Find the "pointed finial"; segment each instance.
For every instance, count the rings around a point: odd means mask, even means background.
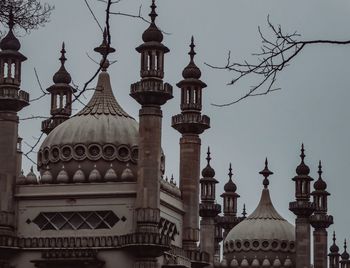
[[[207,158],[206,159],[209,166],[211,159],[210,155],[211,155],[210,151],[210,147],[208,146],[207,154]]]
[[[304,145],[302,142],[301,150],[300,159],[301,157],[301,162],[297,168],[296,167],[296,172],[299,176],[302,175],[308,175],[310,172],[310,168],[304,163],[305,153]]]
[[[10,30],[12,30],[14,26],[15,22],[14,24],[14,15],[12,10],[12,6],[10,9],[8,24]]]
[[[323,172],[322,171],[322,167],[321,160],[319,161],[318,170],[319,178],[322,179],[321,176]]]
[[[152,3],[150,7],[151,7],[151,13],[148,15],[151,17],[151,21],[154,25],[155,21],[155,20],[158,15],[156,12],[157,5],[156,7],[155,2],[155,0],[152,0]]]
[[[31,172],[33,173],[33,166],[31,166],[30,171]]]
[[[300,156],[302,160],[303,163],[304,161],[305,155],[304,153],[305,149],[304,151],[304,146],[303,142],[301,148],[301,152]]]
[[[228,175],[230,180],[232,181],[232,175],[233,177],[232,169],[232,165],[230,162],[229,167],[229,171]]]
[[[58,59],[61,61],[61,65],[64,65],[65,61],[67,60],[65,56],[66,51],[65,48],[65,44],[63,41],[62,46],[62,48],[60,52],[61,52],[61,57]]]
[[[174,184],[174,180],[173,173],[171,176],[170,183],[173,184]]]
[[[168,177],[167,175],[165,179],[166,181],[167,183],[168,181]]]
[[[265,189],[267,189],[267,188],[269,184],[269,182],[268,177],[273,174],[273,172],[269,170],[268,165],[268,161],[266,156],[265,162],[265,166],[263,170],[258,173],[264,176],[263,184]]]
[[[247,213],[246,212],[246,206],[247,205],[243,204],[243,210],[242,214],[243,218],[246,218]]]
[[[333,238],[332,239],[335,244],[336,241],[336,234],[334,230],[333,233]]]
[[[105,26],[103,33],[103,38],[102,42],[100,46],[95,48],[94,51],[95,51],[101,54],[103,58],[102,59],[100,63],[100,65],[102,69],[102,71],[106,71],[110,64],[107,58],[107,56],[111,53],[115,52],[115,49],[111,47],[108,43],[108,36],[107,29]]]
[[[347,242],[345,238],[344,240],[344,251],[346,251],[347,247]]]
[[[194,38],[192,35],[191,40],[190,48],[191,48],[189,53],[188,53],[190,56],[192,62],[194,58],[194,57],[196,54],[196,52],[194,50],[195,46],[194,42]]]

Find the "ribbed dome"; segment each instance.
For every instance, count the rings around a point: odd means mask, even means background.
[[[263,189],[260,201],[257,207],[254,212],[230,231],[226,238],[226,241],[235,240],[239,239],[242,240],[247,239],[251,240],[255,239],[260,240],[280,240],[295,241],[295,231],[294,226],[284,219],[275,209],[271,201],[269,191],[268,189]]]
[[[44,169],[48,164],[55,179],[63,164],[71,179],[77,170],[79,165],[86,178],[88,178],[95,164],[103,179],[112,162],[117,175],[120,176],[127,163],[131,162],[130,169],[136,174],[137,149],[138,139],[138,123],[120,107],[115,98],[112,91],[109,74],[106,72],[100,72],[95,92],[88,104],[78,113],[73,117],[65,121],[50,132],[42,144],[38,156],[38,164],[40,169]]]

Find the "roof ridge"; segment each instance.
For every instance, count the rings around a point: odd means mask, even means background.
[[[91,115],[108,114],[126,117],[134,119],[126,112],[124,110],[119,104],[116,99],[113,93],[110,81],[110,77],[108,73],[103,71],[99,75],[97,84],[93,95],[88,103],[82,110],[78,112],[75,116]]]

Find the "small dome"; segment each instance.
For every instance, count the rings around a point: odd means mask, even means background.
[[[64,62],[67,60],[65,56],[66,51],[65,48],[65,44],[63,43],[62,45],[61,56],[59,60],[61,61],[61,66],[59,70],[57,71],[53,77],[53,82],[56,84],[61,84],[59,83],[66,84],[70,84],[71,80],[71,76],[70,75],[65,68]]]
[[[122,173],[121,178],[121,180],[126,181],[130,181],[134,180],[134,175],[132,171],[128,166],[127,164],[127,166]]]
[[[339,248],[336,244],[336,236],[334,231],[333,234],[333,243],[330,248],[330,252],[333,253],[337,253],[339,252]]]
[[[266,256],[262,263],[262,267],[270,267],[271,265],[271,264],[268,258],[266,257],[268,256]]]
[[[18,177],[17,182],[18,185],[22,185],[26,184],[26,175],[25,177],[24,172],[23,169]]]
[[[52,183],[53,181],[53,177],[49,169],[49,166],[47,166],[47,168],[43,173],[41,177],[41,183],[46,184]]]
[[[30,172],[27,174],[26,179],[26,184],[37,184],[38,182],[37,177],[33,171],[33,167],[31,167]]]
[[[67,183],[69,182],[69,178],[64,166],[62,166],[62,168],[60,172],[58,173],[57,180],[58,183]]]
[[[341,255],[342,260],[349,260],[349,256],[350,257],[348,252],[346,251],[344,251]]]
[[[19,51],[21,45],[19,41],[15,36],[13,33],[12,29],[10,29],[6,36],[1,40],[0,44],[0,48],[3,50],[8,50]]]
[[[260,263],[256,256],[255,257],[252,262],[252,265],[250,266],[255,267],[260,267]]]
[[[289,257],[288,255],[284,263],[284,267],[291,267],[292,266],[292,262],[290,258]]]
[[[207,156],[206,161],[207,159],[207,165],[202,171],[202,176],[205,178],[214,178],[215,174],[215,170],[211,167],[210,163],[211,159],[210,154],[210,149],[208,146]]]
[[[304,152],[304,146],[302,143],[301,153],[300,158],[301,156],[301,162],[298,167],[297,165],[296,171],[297,175],[301,176],[304,175],[306,176],[309,175],[310,171],[310,169],[304,162],[305,155]]]
[[[107,181],[112,182],[117,181],[117,175],[114,169],[113,170],[113,165],[111,164],[109,171],[108,169],[105,175],[104,180]]]
[[[273,266],[276,267],[280,267],[282,265],[280,260],[278,256],[276,256],[276,258],[273,263]]]
[[[101,175],[96,166],[97,165],[95,165],[93,170],[90,172],[89,179],[88,177],[89,182],[100,182],[102,179]]]
[[[82,183],[86,182],[85,174],[84,173],[81,169],[80,164],[78,167],[78,170],[74,173],[73,178],[73,182],[76,183]]]
[[[318,172],[319,176],[318,180],[314,183],[314,186],[315,190],[320,191],[325,191],[327,187],[327,183],[322,179],[322,166],[321,161],[319,161]]]
[[[229,180],[224,186],[224,191],[226,192],[235,193],[237,189],[237,188],[236,184],[231,180],[233,179],[229,179]]]
[[[185,67],[182,73],[183,77],[186,79],[199,79],[201,76],[201,72],[194,62],[194,57],[196,54],[196,52],[194,50],[195,45],[194,44],[194,39],[192,35],[190,47],[191,48],[189,53],[188,53],[190,56],[190,60],[189,64]]]
[[[238,267],[239,265],[239,264],[236,258],[235,259],[235,255],[231,262],[230,266],[233,267]]]
[[[155,18],[158,16],[155,10],[156,8],[155,2],[153,0],[152,2],[151,8],[151,12],[149,15],[151,18],[151,22],[149,27],[145,31],[142,36],[143,41],[146,42],[157,42],[161,43],[163,40],[163,35],[161,31],[158,28],[155,23]]]
[[[249,267],[249,263],[245,256],[244,257],[241,263],[241,267]]]

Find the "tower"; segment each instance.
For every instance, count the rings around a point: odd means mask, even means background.
[[[215,219],[217,215],[221,212],[221,206],[215,203],[216,199],[216,184],[219,182],[214,178],[215,174],[215,170],[211,167],[210,163],[211,159],[210,154],[210,150],[208,147],[207,158],[207,165],[202,171],[202,178],[200,179],[201,193],[201,202],[199,208],[199,215],[201,216],[200,227],[200,241],[201,251],[209,253],[210,259],[210,263],[214,261],[214,256],[216,252],[216,230]]]
[[[315,210],[315,204],[312,202],[310,202],[310,182],[314,180],[309,176],[310,170],[308,166],[304,162],[305,155],[304,152],[304,146],[302,143],[301,154],[301,161],[300,165],[296,169],[297,175],[292,179],[295,183],[295,193],[296,201],[289,203],[289,208],[297,217],[295,221],[296,243],[296,268],[306,268],[310,267],[310,223],[309,218]]]
[[[19,41],[15,36],[13,32],[14,22],[13,14],[10,14],[8,25],[10,30],[0,43],[0,123],[0,177],[0,235],[14,235],[14,188],[18,171],[18,165],[21,164],[17,162],[18,156],[17,150],[18,136],[18,118],[17,113],[29,104],[29,94],[20,89],[21,79],[21,63],[27,58],[19,52],[21,45]]]
[[[339,248],[336,244],[336,236],[334,231],[333,234],[333,243],[330,248],[330,253],[328,254],[329,258],[329,267],[332,268],[339,268],[339,258],[340,260]]]
[[[138,172],[136,210],[135,214],[136,218],[136,232],[148,236],[159,236],[158,227],[160,219],[160,185],[159,181],[161,177],[161,138],[162,116],[161,106],[165,104],[168,100],[172,98],[172,85],[163,82],[164,72],[164,54],[170,50],[162,44],[163,36],[162,32],[156,27],[155,20],[157,16],[155,1],[153,0],[150,13],[151,23],[142,36],[144,43],[135,49],[141,54],[141,80],[131,85],[130,95],[142,106],[139,112],[139,139]],[[149,268],[157,266],[157,257],[164,253],[162,249],[149,247],[139,250],[137,263],[135,267],[145,267]]]
[[[59,59],[61,63],[60,69],[56,72],[53,78],[54,85],[50,86],[47,90],[51,96],[51,108],[50,110],[51,118],[47,119],[42,122],[42,130],[45,134],[49,134],[54,128],[66,120],[71,116],[72,108],[72,94],[77,91],[69,85],[71,82],[71,76],[67,71],[65,67],[65,61],[67,60],[65,56],[66,51],[65,49],[65,45],[63,42],[61,52],[61,56]]]
[[[313,233],[314,249],[314,268],[327,268],[327,253],[328,249],[327,244],[328,240],[327,229],[333,222],[333,217],[327,214],[327,198],[330,194],[326,190],[327,186],[326,182],[322,178],[322,166],[320,160],[318,168],[318,172],[319,176],[317,181],[314,184],[314,191],[310,194],[313,196],[313,200],[316,206],[316,209],[314,213],[310,218],[310,223],[315,229]]]
[[[237,187],[235,183],[234,183],[232,179],[233,175],[232,170],[232,166],[230,162],[228,175],[229,179],[228,181],[224,186],[224,193],[220,195],[223,199],[223,214],[225,214],[218,219],[218,224],[222,227],[224,231],[223,238],[225,239],[229,231],[238,224],[241,220],[237,215],[237,200],[240,196],[240,195],[236,193]]]
[[[197,242],[199,239],[199,189],[200,165],[200,156],[201,140],[199,136],[203,132],[210,127],[210,120],[208,116],[201,114],[202,106],[202,91],[207,85],[200,80],[201,72],[194,62],[194,57],[196,54],[194,50],[194,41],[192,36],[190,47],[190,62],[184,69],[182,73],[184,79],[177,84],[181,91],[181,113],[172,117],[172,127],[181,133],[180,144],[180,187],[185,213],[183,221],[183,246],[185,250],[193,251],[197,251]]]
[[[344,242],[344,250],[342,254],[341,253],[340,267],[343,268],[349,268],[350,266],[350,262],[349,257],[350,259],[349,253],[347,251],[347,244],[345,239]]]

